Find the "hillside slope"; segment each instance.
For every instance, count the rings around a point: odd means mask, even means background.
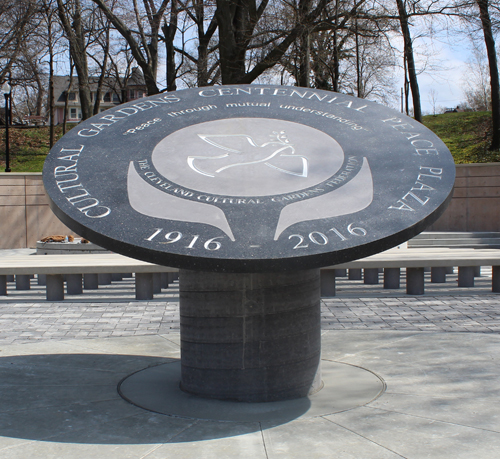
[[[424,116],[424,125],[430,129],[442,139],[450,150],[457,164],[466,163],[475,163],[496,162],[500,162],[500,151],[492,152],[487,150],[490,143],[492,131],[491,112],[463,112],[461,113],[451,113],[439,115]]]
[[[424,124],[441,138],[449,148],[457,164],[463,163],[500,162],[500,152],[491,152],[487,150],[491,135],[491,114],[487,112],[464,112],[424,116]],[[25,129],[19,129],[12,127],[10,131],[10,165],[13,172],[38,172],[42,171],[44,159],[49,150],[49,127],[44,127]],[[5,156],[4,129],[0,129],[0,172],[5,169]],[[56,140],[62,136],[62,126],[56,126]]]

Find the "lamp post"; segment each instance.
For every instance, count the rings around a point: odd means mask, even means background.
[[[6,165],[5,172],[11,172],[9,161],[10,146],[9,141],[9,135],[10,113],[10,105],[11,87],[6,81],[2,87],[2,91],[4,95],[5,99],[5,117],[4,115],[5,121],[5,151]]]

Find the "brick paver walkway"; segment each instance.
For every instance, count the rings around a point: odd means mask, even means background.
[[[134,301],[134,279],[128,279],[79,295],[68,296],[64,302],[51,303],[44,300],[45,290],[33,280],[29,291],[16,291],[14,283],[9,283],[8,296],[0,298],[0,344],[66,339],[177,333],[179,332],[178,297],[178,283],[173,284],[170,288],[155,296],[155,300],[146,302]],[[361,281],[350,281],[345,278],[338,278],[338,297],[322,299],[322,329],[327,330],[381,330],[430,331],[500,333],[500,295],[492,294],[490,288],[490,272],[483,269],[483,276],[476,280],[476,287],[468,289],[456,287],[456,276],[451,276],[446,284],[426,284],[427,294],[422,296],[406,296],[403,282],[401,290],[384,290],[381,285],[367,286]]]
[[[322,317],[322,329],[346,329],[375,330],[379,329],[423,331],[471,332],[500,333],[500,296],[491,294],[472,296],[457,296],[385,298],[338,298],[323,300]]]

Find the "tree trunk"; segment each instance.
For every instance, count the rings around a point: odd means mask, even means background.
[[[420,97],[414,58],[411,36],[408,21],[408,17],[403,0],[396,0],[399,14],[399,18],[404,42],[404,55],[407,65],[409,81],[412,94],[414,113],[414,117],[417,121],[422,122],[422,117]]]
[[[162,28],[164,35],[166,50],[166,71],[167,91],[174,91],[177,89],[176,84],[176,77],[175,50],[174,41],[177,28],[178,19],[177,0],[172,0],[169,24],[165,23]]]
[[[48,36],[49,44],[49,101],[48,105],[49,111],[49,118],[50,122],[49,127],[49,145],[51,149],[54,144],[55,137],[54,110],[54,84],[53,80],[54,72],[54,56],[52,38],[52,29],[49,22],[49,38]]]
[[[217,9],[215,13],[218,25],[219,33],[219,47],[222,84],[230,84],[239,83],[245,75],[245,58],[246,50],[245,41],[246,28],[246,8],[230,0],[217,0]]]
[[[363,97],[362,90],[362,79],[361,70],[360,49],[359,38],[358,23],[358,19],[356,15],[355,20],[355,43],[356,65],[356,73],[357,97],[361,98]],[[357,10],[356,13],[357,16]]]
[[[193,0],[194,10],[194,15],[193,19],[196,25],[198,37],[198,56],[196,60],[197,72],[197,85],[200,87],[209,85],[210,73],[208,65],[209,65],[209,45],[210,41],[217,29],[217,20],[214,14],[205,32],[205,20],[206,22],[204,0]]]
[[[299,43],[299,58],[298,81],[298,86],[303,87],[310,87],[310,73],[311,69],[310,54],[310,30],[306,26],[300,36]],[[306,18],[310,4],[309,2],[299,2],[298,17],[299,22],[305,26]]]
[[[84,29],[82,24],[81,7],[80,0],[74,0],[74,8],[71,16],[67,9],[70,5],[63,3],[63,0],[57,0],[58,10],[58,14],[65,32],[67,38],[70,44],[70,53],[72,57],[78,77],[79,85],[79,91],[80,103],[82,114],[82,120],[92,117],[92,111],[91,94],[89,84],[88,66],[86,53]]]
[[[68,96],[70,91],[71,91],[73,80],[73,70],[74,68],[72,60],[70,54],[70,73],[69,80],[68,89],[66,92],[65,102],[63,116],[63,136],[66,132],[67,126],[68,109],[69,101]]]
[[[487,51],[490,74],[491,95],[492,105],[492,119],[493,131],[491,144],[488,150],[500,150],[500,86],[498,66],[494,39],[491,24],[491,19],[489,13],[489,0],[477,0],[484,36],[485,44]]]
[[[334,42],[333,65],[333,91],[339,92],[340,65],[339,58],[339,53],[338,32],[339,20],[338,16],[339,0],[336,0],[335,7],[335,21],[333,37]]]
[[[297,81],[299,87],[310,87],[311,60],[310,59],[310,33],[306,30],[303,34],[300,39],[299,67],[298,76],[298,83]]]
[[[102,92],[104,85],[107,72],[108,62],[109,58],[110,42],[110,24],[105,24],[105,33],[104,37],[105,40],[103,48],[103,53],[104,57],[101,66],[101,70],[97,86],[93,109],[93,114],[95,115],[99,113],[100,109],[101,98]]]
[[[156,81],[157,73],[156,75],[158,60],[158,47],[157,43],[158,37],[159,22],[167,5],[167,0],[163,1],[161,6],[151,19],[152,21],[152,32],[150,37],[150,41],[145,47],[143,52],[131,29],[110,10],[103,0],[92,0],[105,14],[116,29],[128,43],[133,56],[143,73],[148,95],[158,94],[160,92]],[[146,41],[146,34],[141,34],[141,41]],[[142,31],[140,22],[138,19],[138,26]]]

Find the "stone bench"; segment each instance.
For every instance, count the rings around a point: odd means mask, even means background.
[[[492,291],[500,294],[500,250],[488,249],[442,249],[393,249],[365,258],[321,269],[321,297],[335,296],[335,277],[339,270],[349,269],[352,279],[360,278],[361,269],[365,269],[365,283],[378,283],[379,269],[384,270],[384,289],[399,288],[401,268],[406,268],[407,281],[406,290],[408,295],[420,295],[425,293],[424,278],[424,268],[430,268],[432,282],[444,282],[446,275],[446,268],[458,267],[458,287],[470,287],[474,285],[474,273],[476,268],[482,266],[492,266]],[[90,255],[81,255],[28,255],[8,256],[0,258],[0,295],[7,295],[7,275],[14,275],[29,286],[29,276],[36,274],[46,276],[46,299],[52,301],[60,301],[64,299],[64,274],[66,281],[68,294],[82,294],[82,277],[85,288],[97,288],[99,276],[107,277],[110,282],[112,274],[129,272],[135,274],[136,300],[151,300],[161,281],[159,277],[162,273],[172,276],[178,272],[177,268],[161,266],[133,259],[117,254],[102,254]]]
[[[399,289],[401,268],[406,268],[406,292],[410,295],[421,295],[425,293],[424,276],[424,268],[431,268],[431,282],[445,282],[447,268],[458,267],[458,287],[474,287],[474,276],[480,266],[492,266],[492,292],[500,293],[500,250],[490,249],[455,249],[447,248],[403,249],[393,249],[361,259],[321,269],[321,297],[328,297],[335,296],[335,276],[339,269],[354,271],[358,275],[350,277],[361,279],[360,270],[365,269],[365,283],[378,283],[379,268],[384,270],[384,288],[391,289]]]
[[[94,255],[83,254],[79,255],[46,255],[42,256],[32,255],[24,255],[8,256],[0,258],[0,295],[7,295],[7,277],[13,275],[20,280],[21,289],[29,289],[29,277],[33,275],[45,276],[46,292],[46,299],[50,301],[62,301],[64,297],[64,277],[66,278],[67,294],[81,294],[83,288],[97,288],[99,283],[99,276],[101,276],[101,283],[110,283],[113,274],[120,273],[135,273],[135,286],[136,300],[148,300],[153,299],[153,294],[161,290],[161,274],[170,274],[170,281],[178,270],[174,268],[157,265],[137,260],[117,254],[98,254]]]

